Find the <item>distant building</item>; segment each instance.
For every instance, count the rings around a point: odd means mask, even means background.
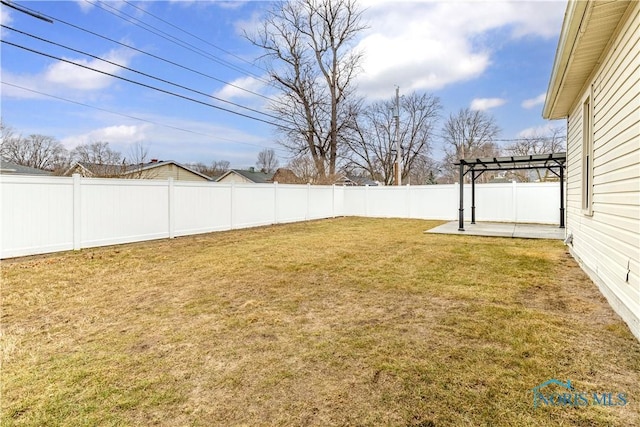
[[[271,180],[272,182],[276,182],[284,184],[306,184],[307,182],[302,178],[297,176],[292,170],[285,168],[278,168],[274,174]]]
[[[356,176],[350,175],[340,175],[335,182],[336,185],[351,186],[378,186],[379,184],[378,182],[365,177]]]
[[[0,174],[9,175],[25,175],[48,176],[53,175],[52,172],[40,169],[19,165],[15,163],[7,161],[3,159],[0,162]]]
[[[148,163],[128,166],[126,171],[122,175],[123,177],[130,178],[155,179],[167,179],[170,177],[177,181],[213,181],[210,177],[172,160],[166,161],[159,161],[154,159]]]
[[[79,174],[84,177],[126,178],[135,179],[167,179],[171,176],[174,180],[185,181],[211,181],[211,178],[203,174],[172,160],[166,161],[161,161],[154,159],[149,162],[136,165],[108,165],[83,162],[76,162],[65,172],[64,176],[70,176],[74,174]]]
[[[216,180],[216,182],[225,183],[268,183],[273,182],[274,173],[267,173],[260,171],[256,171],[255,168],[249,168],[248,170],[232,169],[228,171]]]

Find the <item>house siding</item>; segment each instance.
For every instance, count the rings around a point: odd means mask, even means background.
[[[174,164],[168,164],[148,169],[141,172],[141,178],[150,179],[166,179],[171,177],[175,180],[184,181],[207,181],[206,179]]]
[[[611,42],[598,67],[574,104],[568,119],[567,200],[567,232],[573,235],[572,252],[612,305],[629,325],[633,332],[640,340],[640,93],[640,2],[634,2],[627,14],[627,19],[615,33]],[[582,208],[582,184],[583,104],[591,96],[593,105],[593,191],[592,214],[587,216]]]
[[[233,172],[227,175],[218,181],[218,182],[223,183],[253,183],[252,181],[241,175],[237,173]]]

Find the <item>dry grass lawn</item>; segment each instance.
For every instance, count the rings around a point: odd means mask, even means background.
[[[501,426],[640,426],[640,345],[558,241],[524,240],[423,234],[435,221],[344,218],[228,232],[5,261],[2,265],[2,425],[65,426],[95,425],[232,426],[284,425]],[[627,393],[627,406],[533,407],[532,388],[550,378],[572,381],[577,391]]]

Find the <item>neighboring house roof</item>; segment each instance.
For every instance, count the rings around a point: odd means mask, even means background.
[[[30,167],[19,165],[18,164],[1,159],[0,162],[0,174],[25,175],[52,175],[52,172]]]
[[[271,182],[274,175],[274,173],[267,173],[260,171],[255,171],[253,168],[248,170],[232,169],[228,171],[216,180],[218,182],[222,181],[225,178],[231,174],[236,174],[241,176],[254,183],[267,183]]]
[[[178,167],[188,171],[201,177],[207,180],[212,180],[212,178],[177,162],[172,160],[164,161],[159,161],[153,160],[150,162],[134,165],[127,165],[122,175],[130,175],[136,173],[148,171],[156,168],[168,165],[174,165]]]
[[[133,165],[108,165],[83,162],[76,162],[66,171],[64,175],[70,175],[74,173],[79,173],[83,176],[87,177],[124,176],[133,175],[137,173],[146,172],[162,166],[171,165],[181,168],[201,177],[206,180],[211,180],[211,178],[203,174],[172,160],[164,161],[155,161]]]
[[[110,164],[100,164],[85,162],[74,162],[64,174],[65,176],[69,176],[75,173],[78,173],[85,177],[95,177],[116,176],[122,173],[122,172],[126,166],[119,164],[114,165]]]
[[[557,119],[567,117],[581,91],[606,52],[611,39],[628,8],[632,7],[633,1],[586,1],[570,0],[567,7],[557,49],[542,116],[546,119]]]
[[[379,183],[368,178],[364,177],[355,176],[349,175],[342,175],[336,180],[335,184],[339,185],[354,186],[378,186]]]

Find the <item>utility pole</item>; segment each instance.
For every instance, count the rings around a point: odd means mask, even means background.
[[[400,113],[399,94],[399,86],[396,86],[395,114],[395,122],[396,126],[395,133],[396,156],[395,169],[395,180],[397,186],[401,185],[402,163],[402,149],[400,141],[399,117]]]

